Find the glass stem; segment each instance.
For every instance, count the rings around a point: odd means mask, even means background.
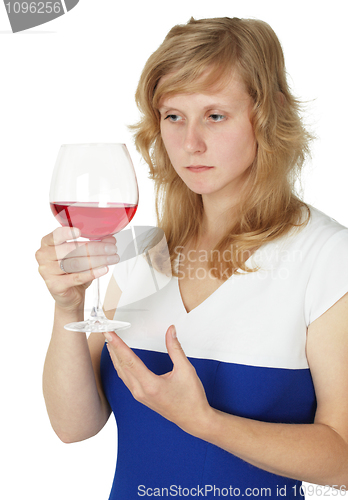
[[[94,290],[94,297],[93,304],[94,304],[91,311],[90,318],[93,321],[97,321],[101,319],[105,319],[105,316],[101,306],[100,299],[100,291],[99,278],[95,278],[93,286]]]

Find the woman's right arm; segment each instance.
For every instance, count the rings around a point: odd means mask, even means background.
[[[92,333],[87,341],[85,333],[72,332],[64,329],[64,325],[71,322],[83,320],[85,291],[93,279],[107,273],[108,269],[107,265],[116,263],[118,259],[116,252],[115,238],[109,237],[100,242],[74,242],[72,228],[61,227],[43,238],[41,246],[35,255],[39,265],[39,271],[55,301],[54,325],[45,363],[43,377],[43,391],[48,413],[53,429],[62,441],[68,443],[84,440],[98,433],[105,424],[110,414],[110,409],[102,389],[99,370],[100,354],[105,341],[102,334]],[[59,267],[62,259],[65,272]],[[114,297],[115,305],[118,298]]]

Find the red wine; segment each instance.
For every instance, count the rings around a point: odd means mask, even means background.
[[[57,202],[55,203],[50,203],[51,209],[54,215],[61,225],[79,228],[81,231],[81,236],[91,239],[99,239],[116,233],[123,229],[131,221],[137,210],[137,204],[108,203],[106,206],[99,206],[98,202],[73,203],[67,202]]]

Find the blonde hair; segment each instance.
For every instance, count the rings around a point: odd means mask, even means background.
[[[135,144],[150,168],[150,177],[155,181],[156,197],[156,210],[159,227],[163,229],[166,237],[172,264],[177,256],[176,248],[185,246],[190,238],[198,238],[203,212],[202,198],[187,187],[172,167],[160,134],[160,118],[158,107],[161,98],[176,94],[207,91],[217,84],[223,84],[231,75],[231,70],[237,70],[242,79],[253,102],[251,118],[257,144],[256,158],[250,168],[250,174],[244,186],[237,217],[225,235],[218,243],[211,255],[218,255],[228,249],[232,249],[230,261],[217,262],[218,257],[212,258],[209,265],[216,277],[226,278],[241,270],[250,272],[245,263],[252,252],[264,243],[280,237],[294,227],[306,223],[309,217],[309,208],[295,195],[295,182],[309,152],[310,135],[304,128],[300,115],[300,104],[291,93],[287,84],[283,52],[278,38],[267,23],[255,19],[221,18],[196,20],[192,18],[187,24],[174,26],[170,31],[161,45],[149,58],[142,73],[136,93],[136,101],[142,116],[135,128]],[[303,218],[303,208],[307,209],[307,218]]]

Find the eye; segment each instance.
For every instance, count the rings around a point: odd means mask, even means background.
[[[225,115],[223,115],[214,113],[210,115],[209,114],[209,118],[210,118],[215,122],[219,122],[225,119]]]
[[[163,119],[165,120],[169,119],[170,122],[177,122],[181,120],[181,116],[179,115],[174,114],[170,114],[168,115]]]

